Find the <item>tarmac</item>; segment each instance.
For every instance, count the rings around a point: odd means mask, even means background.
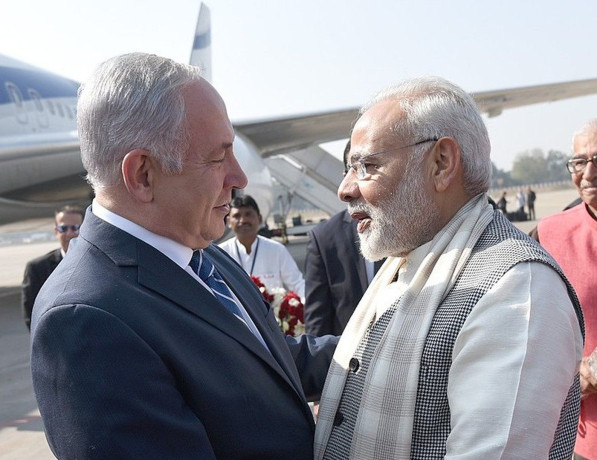
[[[43,424],[38,410],[31,383],[29,360],[29,333],[23,321],[20,303],[20,286],[26,262],[58,247],[52,232],[52,218],[32,220],[0,226],[0,351],[0,432],[0,460],[42,460],[55,458],[48,447],[43,430]],[[559,211],[578,196],[574,189],[547,192],[537,191],[536,211],[539,218],[552,214]],[[303,270],[307,236],[289,237],[288,248],[300,267]],[[536,225],[536,221],[514,223],[527,233]],[[508,209],[513,210],[514,206],[511,202]],[[513,201],[514,196],[508,198]]]

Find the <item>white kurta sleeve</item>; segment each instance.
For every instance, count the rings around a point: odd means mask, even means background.
[[[447,459],[477,459],[482,458],[532,459],[547,458],[564,401],[578,369],[582,355],[583,341],[578,321],[564,283],[555,271],[543,264],[534,262],[517,264],[480,300],[468,317],[455,343],[448,387],[452,429],[447,441]]]

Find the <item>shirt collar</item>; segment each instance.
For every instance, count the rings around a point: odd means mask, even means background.
[[[404,274],[408,276],[408,273],[412,277],[424,259],[427,255],[432,242],[432,240],[414,249],[410,253],[403,257],[399,264],[399,271],[404,272]]]
[[[92,203],[92,211],[94,215],[112,225],[128,233],[153,247],[165,255],[178,265],[184,269],[189,263],[193,253],[192,249],[166,237],[156,234],[137,224],[103,207],[95,198]]]
[[[239,241],[237,237],[235,237],[234,240],[236,247],[245,255],[247,255],[246,247]],[[254,254],[254,252],[260,236],[258,235],[255,239],[251,245],[251,254]]]

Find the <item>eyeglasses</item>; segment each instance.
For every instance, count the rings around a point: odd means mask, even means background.
[[[353,170],[357,176],[358,180],[367,180],[371,178],[373,174],[367,170],[368,166],[373,166],[363,161],[371,157],[400,150],[430,142],[437,142],[440,138],[431,138],[424,140],[420,141],[407,145],[378,152],[367,154],[359,158],[351,163],[347,168],[347,173],[351,170]]]
[[[588,163],[591,162],[593,163],[593,166],[597,167],[597,154],[593,154],[590,158],[573,158],[567,161],[566,166],[568,170],[571,174],[575,174],[582,173],[585,169]]]
[[[58,232],[62,234],[67,233],[68,229],[69,230],[74,233],[79,233],[79,228],[80,230],[81,225],[58,225],[55,227]]]

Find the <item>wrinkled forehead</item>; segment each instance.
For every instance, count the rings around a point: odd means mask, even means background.
[[[352,132],[349,159],[369,153],[392,147],[399,140],[395,131],[395,126],[402,120],[405,115],[396,100],[385,100],[376,104],[363,113],[360,118],[356,122]]]
[[[573,149],[573,153],[578,155],[589,154],[597,153],[597,131],[593,131],[577,136],[574,140]]]

